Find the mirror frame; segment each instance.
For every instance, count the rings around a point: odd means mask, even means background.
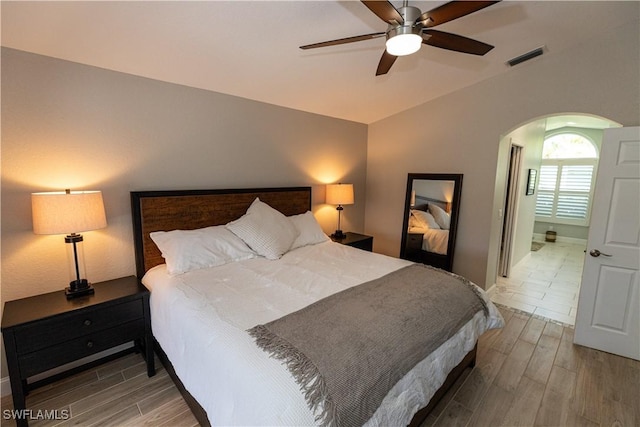
[[[407,186],[404,209],[404,214],[402,234],[400,254],[400,258],[431,265],[448,271],[452,271],[454,255],[461,196],[463,174],[454,174],[408,173]],[[407,235],[411,199],[411,195],[414,180],[427,180],[454,181],[454,188],[453,197],[451,203],[451,219],[449,231],[449,238],[447,248],[447,255],[438,254],[421,250],[419,259],[409,258],[406,253]]]

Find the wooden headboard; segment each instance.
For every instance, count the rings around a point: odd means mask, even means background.
[[[187,230],[225,224],[242,216],[256,197],[287,216],[303,213],[311,209],[311,187],[288,187],[282,188],[211,190],[189,190],[143,191],[131,192],[131,200],[137,277],[141,278],[150,268],[165,263],[159,250],[148,234],[155,231],[169,231],[177,229]]]

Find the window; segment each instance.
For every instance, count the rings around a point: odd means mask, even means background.
[[[571,133],[560,133],[545,139],[543,147],[543,157],[539,174],[538,193],[536,201],[536,219],[540,221],[588,226],[592,194],[597,162],[597,150],[594,144],[583,136]]]

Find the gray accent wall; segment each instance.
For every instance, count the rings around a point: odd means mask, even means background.
[[[102,190],[108,223],[105,229],[83,233],[87,278],[94,282],[135,274],[129,192],[133,190],[225,188],[294,186],[313,186],[313,211],[328,234],[338,227],[335,206],[324,205],[324,183],[353,182],[355,191],[355,204],[345,207],[342,217],[344,230],[364,232],[367,125],[317,115],[208,91],[153,80],[10,49],[2,48],[2,94],[1,277],[1,302],[62,289],[69,283],[66,249],[63,236],[35,236],[32,231],[30,193],[39,191],[82,190]],[[7,375],[4,362],[2,377]]]

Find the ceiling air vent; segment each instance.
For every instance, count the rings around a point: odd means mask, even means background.
[[[517,57],[511,59],[507,61],[507,64],[512,67],[516,65],[529,60],[538,56],[542,55],[544,50],[544,47],[540,47],[535,49]]]

